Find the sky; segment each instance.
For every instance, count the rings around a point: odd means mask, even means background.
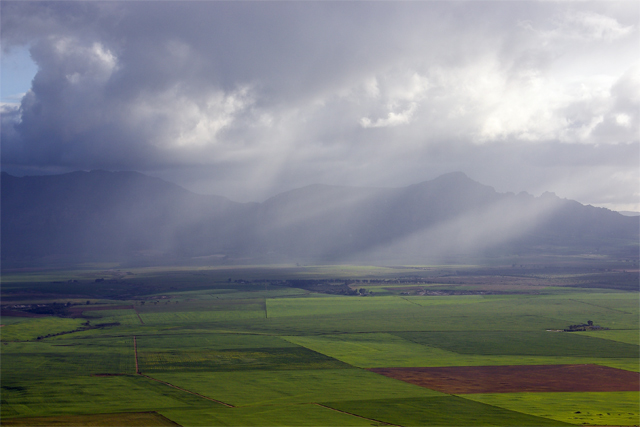
[[[421,1],[411,2],[357,1],[179,2],[163,1],[19,2],[3,0],[0,4],[2,62],[1,147],[2,170],[20,176],[95,169],[133,170],[174,182],[194,192],[221,195],[236,201],[261,201],[280,192],[316,183],[359,186],[400,187],[428,180],[456,170],[501,192],[555,192],[558,196],[616,210],[640,211],[640,4],[636,2]]]

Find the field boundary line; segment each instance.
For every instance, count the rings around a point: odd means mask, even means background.
[[[134,348],[135,364],[136,374],[140,374],[138,362],[137,343],[136,336],[134,336],[133,339]]]
[[[370,421],[373,421],[385,425],[397,427],[403,427],[400,425],[392,424],[388,423],[378,420],[362,416],[348,412],[344,411],[328,406],[318,403],[312,403],[312,404],[328,409],[338,412],[356,417]]]
[[[135,307],[135,303],[133,306],[134,311],[136,314],[140,322],[140,323],[144,325],[144,323],[139,313]]]
[[[569,299],[569,301],[572,301],[588,305],[613,311],[618,312],[625,314],[632,314],[625,311],[617,309],[599,305],[578,300],[573,299]]]
[[[402,299],[410,303],[421,307],[426,307],[422,305],[405,298],[406,297],[399,297]]]
[[[140,373],[139,375],[154,381],[159,382],[166,385],[181,391],[192,394],[205,399],[212,401],[231,408],[235,408],[235,406],[215,399],[208,397],[192,391],[188,390],[182,388],[161,380]]]

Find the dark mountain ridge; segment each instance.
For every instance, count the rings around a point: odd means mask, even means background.
[[[194,194],[179,186],[134,172],[91,171],[58,175],[17,178],[2,172],[2,260],[12,260],[62,257],[66,259],[109,260],[209,257],[214,260],[272,262],[292,261],[315,262],[433,262],[451,255],[559,253],[566,254],[599,254],[637,258],[640,221],[637,217],[627,217],[606,209],[587,206],[546,193],[537,198],[527,194],[498,193],[493,188],[474,181],[462,173],[449,173],[433,180],[400,188],[361,188],[341,186],[313,185],[279,194],[261,203],[237,203],[223,197]]]
[[[2,259],[59,255],[90,254],[96,258],[135,253],[163,253],[174,249],[181,233],[195,224],[214,221],[224,213],[231,211],[240,204],[218,196],[203,196],[192,193],[179,186],[134,172],[121,172],[91,171],[48,176],[36,176],[19,178],[2,173]]]

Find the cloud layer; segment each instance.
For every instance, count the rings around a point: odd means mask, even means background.
[[[612,208],[640,210],[639,167],[640,55],[637,50],[639,15],[633,2],[570,3],[486,2],[19,2],[2,2],[2,49],[28,45],[39,70],[19,108],[2,107],[2,169],[12,173],[37,173],[83,169],[136,170],[169,179],[198,192],[221,194],[236,200],[260,200],[277,192],[315,182],[375,186],[400,186],[431,178],[456,169],[501,191],[555,191],[558,195]]]

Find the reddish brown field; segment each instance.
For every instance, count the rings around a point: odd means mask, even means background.
[[[370,371],[413,384],[450,394],[493,393],[534,392],[597,392],[620,391],[640,391],[640,373],[596,365],[541,365],[513,366],[478,366],[419,368],[371,368]]]

